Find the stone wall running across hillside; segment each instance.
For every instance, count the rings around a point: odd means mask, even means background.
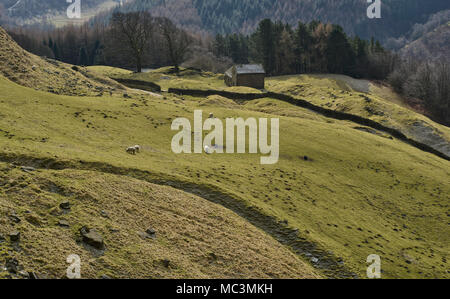
[[[133,88],[139,89],[152,92],[161,92],[161,88],[160,86],[156,84],[151,82],[138,80],[130,79],[112,78],[116,81],[128,87]]]
[[[308,109],[327,117],[339,120],[346,120],[378,130],[389,134],[393,137],[421,150],[435,155],[446,160],[450,161],[450,157],[436,149],[428,145],[409,138],[404,134],[398,130],[388,127],[369,119],[356,115],[324,108],[313,104],[305,100],[293,98],[292,96],[272,92],[258,93],[238,93],[225,91],[211,90],[180,89],[174,88],[170,88],[169,93],[199,97],[206,97],[214,95],[218,95],[235,100],[252,100],[266,98],[271,98],[286,102],[296,106]]]

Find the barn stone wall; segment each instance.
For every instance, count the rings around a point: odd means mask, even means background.
[[[265,74],[237,74],[236,86],[242,86],[251,87],[257,89],[264,89],[265,87]]]

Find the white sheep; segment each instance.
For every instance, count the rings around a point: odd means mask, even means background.
[[[136,155],[136,151],[137,152],[135,147],[131,147],[127,148],[126,152],[133,155]]]

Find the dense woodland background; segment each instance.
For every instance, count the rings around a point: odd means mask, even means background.
[[[448,0],[382,0],[382,20],[371,20],[367,18],[366,13],[368,5],[366,0],[212,0],[124,0],[124,5],[120,8],[122,12],[133,11],[150,10],[154,16],[160,16],[169,17],[184,28],[204,30],[209,32],[222,34],[238,32],[248,34],[254,31],[261,20],[267,18],[295,25],[300,20],[307,22],[318,20],[325,23],[340,24],[349,35],[357,35],[364,39],[369,39],[373,37],[383,42],[390,38],[398,38],[407,34],[415,24],[424,24],[431,15],[450,8]],[[54,0],[1,0],[0,4],[6,9],[19,2],[15,9],[8,13],[14,20],[18,20],[37,17],[41,15],[58,14],[64,13],[67,6],[66,1]],[[82,0],[82,8],[85,10],[106,2],[121,2],[117,0]],[[107,20],[113,12],[107,12],[97,18]]]
[[[44,18],[38,25],[25,21],[40,15],[49,15],[64,12],[67,7],[66,1],[0,0],[0,22],[25,49],[36,54],[79,65],[110,65],[138,70],[169,65],[193,67],[216,72],[222,72],[234,63],[262,63],[269,75],[278,75],[308,73],[335,73],[388,82],[400,93],[414,101],[418,99],[435,119],[446,124],[450,123],[449,110],[450,11],[450,3],[446,0],[383,0],[381,21],[368,19],[366,13],[368,5],[366,0],[219,0],[130,0],[112,10],[103,11],[84,25],[69,25],[56,28]],[[98,6],[107,0],[83,0],[83,10]],[[13,10],[4,9],[13,6]]]

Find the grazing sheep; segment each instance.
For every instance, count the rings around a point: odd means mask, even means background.
[[[127,148],[126,152],[133,155],[136,155],[136,151],[137,152],[135,147],[131,147]]]

